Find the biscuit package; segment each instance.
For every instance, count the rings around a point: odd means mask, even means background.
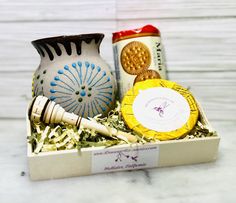
[[[136,82],[143,81],[147,79],[166,79],[166,68],[164,62],[163,51],[161,43],[160,31],[155,27],[151,25],[147,25],[137,29],[121,31],[113,33],[113,49],[115,65],[117,81],[118,83],[120,100],[124,95]]]

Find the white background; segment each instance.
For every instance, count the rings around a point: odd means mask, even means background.
[[[0,202],[58,202],[137,202],[235,202],[236,197],[235,193],[236,167],[235,159],[236,103],[236,0],[230,0],[112,0],[21,0],[0,0],[0,133]],[[93,32],[103,32],[107,35],[102,43],[101,54],[113,68],[113,62],[111,40],[111,33],[118,30],[142,26],[149,23],[155,25],[160,29],[166,54],[167,65],[170,79],[174,80],[191,89],[195,96],[202,104],[212,124],[218,131],[222,138],[219,155],[217,162],[207,164],[130,172],[123,172],[76,178],[39,182],[29,182],[26,155],[26,125],[24,120],[27,103],[31,96],[31,77],[33,72],[39,64],[39,57],[36,51],[30,43],[33,39],[65,34],[73,34]],[[25,176],[21,176],[21,171],[26,171]]]

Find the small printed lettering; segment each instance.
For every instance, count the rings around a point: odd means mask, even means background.
[[[145,167],[147,165],[144,163],[140,164],[127,164],[125,168],[127,169],[130,168],[134,169],[135,168]]]
[[[113,166],[109,167],[105,167],[104,170],[106,171],[115,170],[119,170],[123,169],[123,166]]]
[[[159,146],[157,145],[139,145],[139,146],[116,148],[107,148],[99,150],[95,152],[93,152],[92,157],[92,173],[107,172],[115,171],[130,170],[145,168],[151,168],[157,166],[159,154]]]
[[[162,62],[161,53],[162,55],[161,44],[158,42],[156,42],[156,46],[157,56],[158,64],[158,68],[161,72],[162,68]]]

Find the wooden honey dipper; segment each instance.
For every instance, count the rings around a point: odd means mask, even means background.
[[[40,122],[40,121],[48,124],[59,123],[63,122],[71,125],[76,126],[79,128],[81,123],[84,128],[93,129],[99,133],[108,136],[124,137],[130,142],[133,143],[137,142],[137,138],[133,135],[129,133],[123,132],[116,129],[107,127],[103,125],[87,119],[81,117],[72,113],[66,112],[64,108],[63,108],[58,104],[57,104],[53,101],[49,100],[47,97],[43,96],[36,96],[38,97],[34,97],[31,103],[29,108],[28,115],[30,120],[36,122]]]

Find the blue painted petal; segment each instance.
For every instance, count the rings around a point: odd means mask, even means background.
[[[108,76],[107,81],[110,81],[110,77],[109,78]]]
[[[101,70],[101,69],[98,65],[97,67],[97,71],[100,72]]]
[[[103,74],[103,76],[106,76],[106,71],[104,71]]]
[[[85,64],[86,67],[88,68],[90,64],[88,64],[90,63],[86,61]]]
[[[81,68],[82,67],[82,63],[79,61],[78,60],[78,64]]]
[[[57,75],[56,77],[55,75],[54,80],[59,81],[60,79]]]
[[[51,94],[52,93],[56,93],[56,90],[52,89],[50,89]]]
[[[53,86],[57,86],[57,84],[53,81],[51,81],[50,85]]]
[[[80,94],[81,96],[85,96],[86,94],[86,93],[83,89]]]
[[[76,63],[72,63],[72,67],[75,68],[76,68]]]
[[[51,100],[53,101],[57,98],[55,96],[51,96],[50,99]]]
[[[95,66],[96,65],[92,64],[91,65],[92,70],[94,70]]]
[[[69,66],[67,65],[65,65],[64,68],[65,70],[69,70]]]
[[[107,110],[106,109],[105,107],[101,107],[103,112]]]
[[[58,74],[63,74],[64,73],[63,70],[58,70]]]

